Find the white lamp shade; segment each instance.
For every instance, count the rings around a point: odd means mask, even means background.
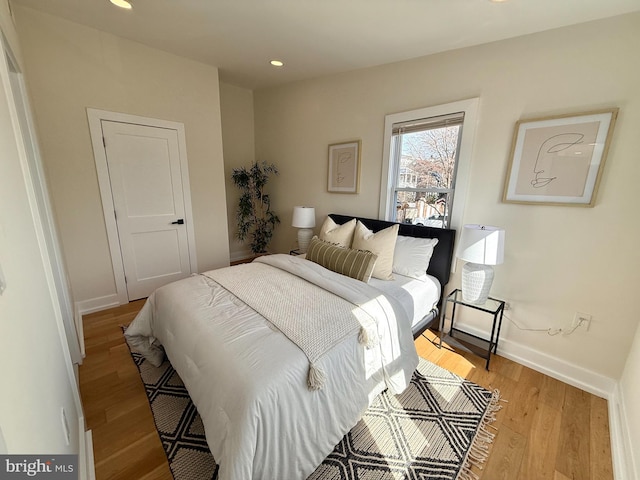
[[[464,225],[457,248],[456,256],[463,261],[484,265],[495,265],[503,263],[504,257],[504,250],[505,230],[494,226],[474,224]]]
[[[311,228],[315,227],[315,210],[313,207],[295,206],[293,213],[292,226],[298,228]]]

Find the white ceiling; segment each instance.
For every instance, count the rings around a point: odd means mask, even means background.
[[[502,3],[493,3],[488,0],[130,0],[134,7],[130,12],[113,6],[107,0],[10,0],[14,4],[23,5],[46,12],[163,50],[219,67],[221,80],[252,89],[298,80],[383,64],[640,10],[640,0],[512,0]],[[268,64],[274,58],[284,60],[285,66],[278,69]]]

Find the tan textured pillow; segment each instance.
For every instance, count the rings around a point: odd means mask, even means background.
[[[330,244],[314,237],[311,241],[306,254],[306,259],[314,262],[330,270],[365,282],[369,281],[377,259],[376,255],[368,251],[362,251],[350,249]]]
[[[351,246],[353,236],[356,225],[356,220],[355,218],[342,225],[338,225],[329,217],[327,217],[322,226],[319,233],[319,239],[333,244],[348,248],[352,247]]]
[[[391,280],[394,278],[392,274],[393,259],[396,241],[398,235],[399,225],[394,225],[375,233],[368,229],[362,222],[358,221],[355,229],[352,248],[360,250],[367,250],[377,255],[378,257],[372,276],[384,280]]]

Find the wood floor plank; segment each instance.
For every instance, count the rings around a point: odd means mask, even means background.
[[[168,463],[164,461],[164,463],[160,465],[145,475],[139,477],[139,480],[175,480],[170,470]]]
[[[555,471],[554,478],[554,480],[579,480],[577,479],[573,479],[568,477],[557,471]]]
[[[562,418],[560,436],[556,458],[556,470],[566,476],[573,479],[589,479],[591,467],[590,442],[591,395],[573,386],[567,386],[562,411]]]
[[[120,450],[96,464],[96,470],[99,474],[100,478],[107,478],[111,480],[126,480],[146,478],[160,478],[168,480],[173,480],[166,458],[165,452],[157,448],[158,436],[156,432],[150,432],[149,434],[132,443],[125,448]],[[131,459],[137,460],[133,463]]]
[[[595,396],[591,396],[591,405],[590,428],[591,433],[590,452],[591,480],[613,480],[613,471],[611,446],[609,425],[608,418],[608,406],[606,400]]]
[[[480,480],[590,480],[613,480],[606,401],[593,396],[502,357],[492,356],[490,372],[485,369],[485,360],[468,353],[437,347],[437,336],[428,331],[414,343],[420,356],[492,390],[499,389],[504,400],[502,410],[497,413],[494,425],[498,430],[484,469],[476,471]],[[85,343],[90,345],[84,363],[80,367],[80,386],[88,427],[93,430],[96,480],[172,480],[165,454],[157,432],[142,383],[119,326],[130,322],[145,302],[139,301],[128,305],[84,316]]]
[[[526,438],[520,434],[513,431],[503,424],[500,427],[499,433],[495,440],[491,453],[482,474],[482,479],[499,480],[510,480],[519,479],[519,474],[526,443]]]
[[[534,414],[538,404],[540,390],[538,384],[541,375],[524,366],[519,375],[518,386],[509,396],[509,403],[506,409],[506,417],[503,421],[504,425],[526,437],[531,428]]]
[[[566,384],[549,376],[540,374],[542,375],[542,381],[540,385],[540,392],[539,401],[555,408],[560,408],[564,401],[565,390]]]
[[[104,410],[105,420],[107,422],[112,422],[118,419],[118,418],[142,407],[148,407],[148,400],[143,388],[141,386],[141,392],[132,395],[123,400],[120,401],[109,406]]]
[[[120,382],[114,385],[110,390],[106,391],[101,395],[92,394],[82,395],[83,401],[88,403],[86,403],[85,411],[89,414],[95,413],[101,411],[106,411],[106,409],[125,401],[131,396],[133,396],[139,393],[140,386],[132,382]],[[114,372],[115,377],[120,380],[116,372]],[[92,429],[91,425],[88,426]]]
[[[518,381],[524,367],[503,357],[495,355],[492,358],[491,369],[502,377],[509,378],[513,380]]]
[[[555,473],[555,459],[558,452],[558,444],[562,418],[562,412],[560,406],[553,407],[543,402],[538,402],[529,433],[518,480],[553,480]]]
[[[97,457],[101,459],[111,456],[127,448],[133,443],[151,434],[156,434],[156,428],[148,405],[144,405],[118,417],[114,420],[99,426],[93,430],[94,447],[94,451]]]

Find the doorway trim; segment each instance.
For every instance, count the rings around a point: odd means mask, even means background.
[[[195,244],[195,234],[194,230],[186,147],[185,127],[182,123],[102,110],[87,107],[87,114],[103,209],[104,217],[116,288],[116,295],[120,306],[129,302],[125,279],[124,266],[116,221],[115,212],[102,129],[102,121],[109,121],[161,128],[171,129],[177,131],[181,175],[189,251],[190,270],[193,273],[198,271]]]

